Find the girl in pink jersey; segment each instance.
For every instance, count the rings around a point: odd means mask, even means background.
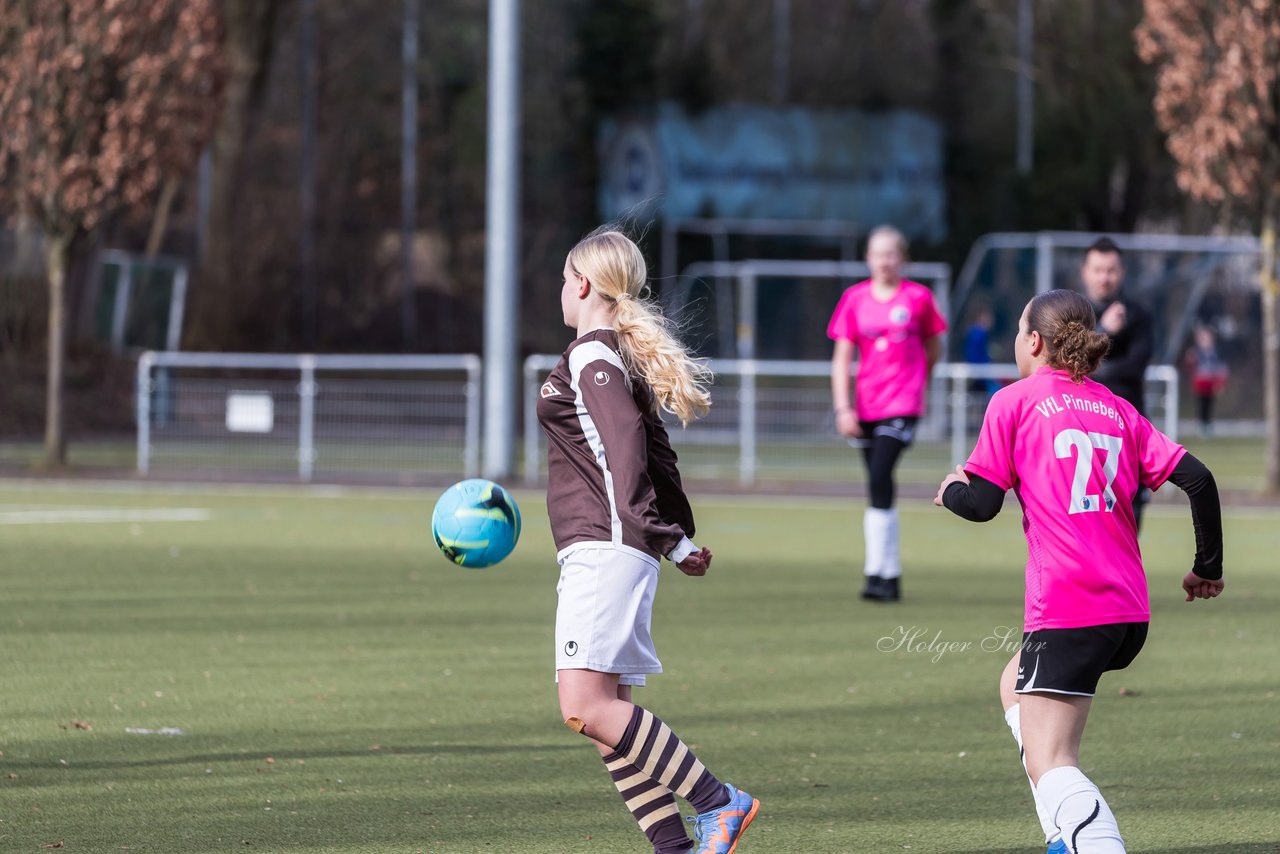
[[[1144,645],[1150,611],[1131,498],[1143,486],[1153,490],[1169,480],[1189,494],[1197,546],[1194,565],[1181,582],[1188,601],[1218,596],[1222,590],[1222,533],[1218,493],[1211,473],[1199,461],[1153,427],[1132,405],[1089,378],[1109,349],[1106,335],[1095,331],[1096,319],[1090,303],[1077,292],[1056,289],[1033,299],[1022,312],[1014,352],[1022,379],[992,396],[973,455],[943,481],[934,502],[971,521],[987,521],[999,513],[1006,490],[1013,489],[1022,505],[1028,548],[1023,646],[1004,670],[999,684],[1006,720],[1018,742],[1050,854],[1114,854],[1125,850],[1114,816],[1098,789],[1078,768],[1079,747],[1093,695],[1102,672],[1128,667]]]
[[[868,473],[869,507],[864,513],[865,583],[862,598],[875,601],[897,601],[900,597],[899,527],[895,499],[894,470],[902,452],[912,443],[915,425],[923,411],[930,370],[941,354],[941,334],[948,328],[928,288],[901,278],[902,268],[908,256],[904,235],[892,227],[882,226],[873,230],[868,240],[867,259],[873,278],[846,289],[829,323],[828,336],[835,341],[831,377],[836,426],[840,434],[861,445]],[[856,352],[859,363],[854,399],[850,400],[850,367]]]

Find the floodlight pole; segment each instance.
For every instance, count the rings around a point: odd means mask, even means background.
[[[519,403],[517,362],[519,335],[516,321],[519,292],[519,151],[518,140],[520,116],[519,79],[519,0],[489,0],[489,40],[485,271],[484,414],[483,476],[496,479],[510,475],[514,469],[515,414]]]
[[[197,188],[196,193],[196,257],[197,265],[203,264],[207,245],[212,195],[212,179],[213,173],[212,144],[207,144],[202,151],[198,161],[196,177]]]
[[[300,13],[301,23],[300,73],[302,89],[302,141],[300,171],[301,217],[301,237],[300,258],[302,301],[302,340],[305,348],[314,349],[317,339],[317,311],[315,229],[316,215],[315,150],[317,99],[315,75],[316,31],[316,0],[302,0]]]
[[[773,13],[773,33],[774,37],[773,56],[774,71],[773,90],[774,105],[782,106],[786,104],[789,94],[791,35],[790,29],[791,9],[790,0],[774,0]]]
[[[1018,57],[1017,106],[1017,141],[1016,166],[1018,174],[1024,176],[1030,175],[1033,167],[1034,95],[1033,82],[1033,63],[1034,33],[1033,0],[1019,0],[1017,26]]]
[[[417,349],[417,322],[414,298],[415,275],[414,262],[414,239],[416,230],[418,117],[419,0],[405,0],[402,39],[402,86],[401,215],[401,285],[402,349],[407,353]]]

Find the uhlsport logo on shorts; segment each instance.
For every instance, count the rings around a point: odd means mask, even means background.
[[[566,655],[570,657],[575,656],[578,650],[578,645],[575,641],[570,641],[565,644],[564,651]]]

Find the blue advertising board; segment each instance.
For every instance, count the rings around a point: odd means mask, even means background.
[[[647,115],[605,122],[599,132],[602,171],[598,203],[605,218],[624,216],[816,219],[853,221],[869,226],[891,222],[910,237],[938,241],[945,236],[945,191],[943,179],[943,131],[938,121],[907,109],[874,113],[851,109],[823,110],[742,105],[722,106],[694,115],[666,102]]]

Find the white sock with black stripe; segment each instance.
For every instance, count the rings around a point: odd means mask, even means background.
[[[1059,766],[1042,775],[1036,787],[1038,793],[1060,833],[1071,854],[1124,854],[1125,848],[1115,817],[1095,784],[1075,766]]]
[[[1037,815],[1045,837],[1046,844],[1051,844],[1061,836],[1058,829],[1050,817],[1035,787],[1027,777]],[[1005,711],[1004,717],[1018,745],[1021,759],[1025,774],[1026,768],[1025,754],[1020,729],[1020,704],[1015,704]]]

